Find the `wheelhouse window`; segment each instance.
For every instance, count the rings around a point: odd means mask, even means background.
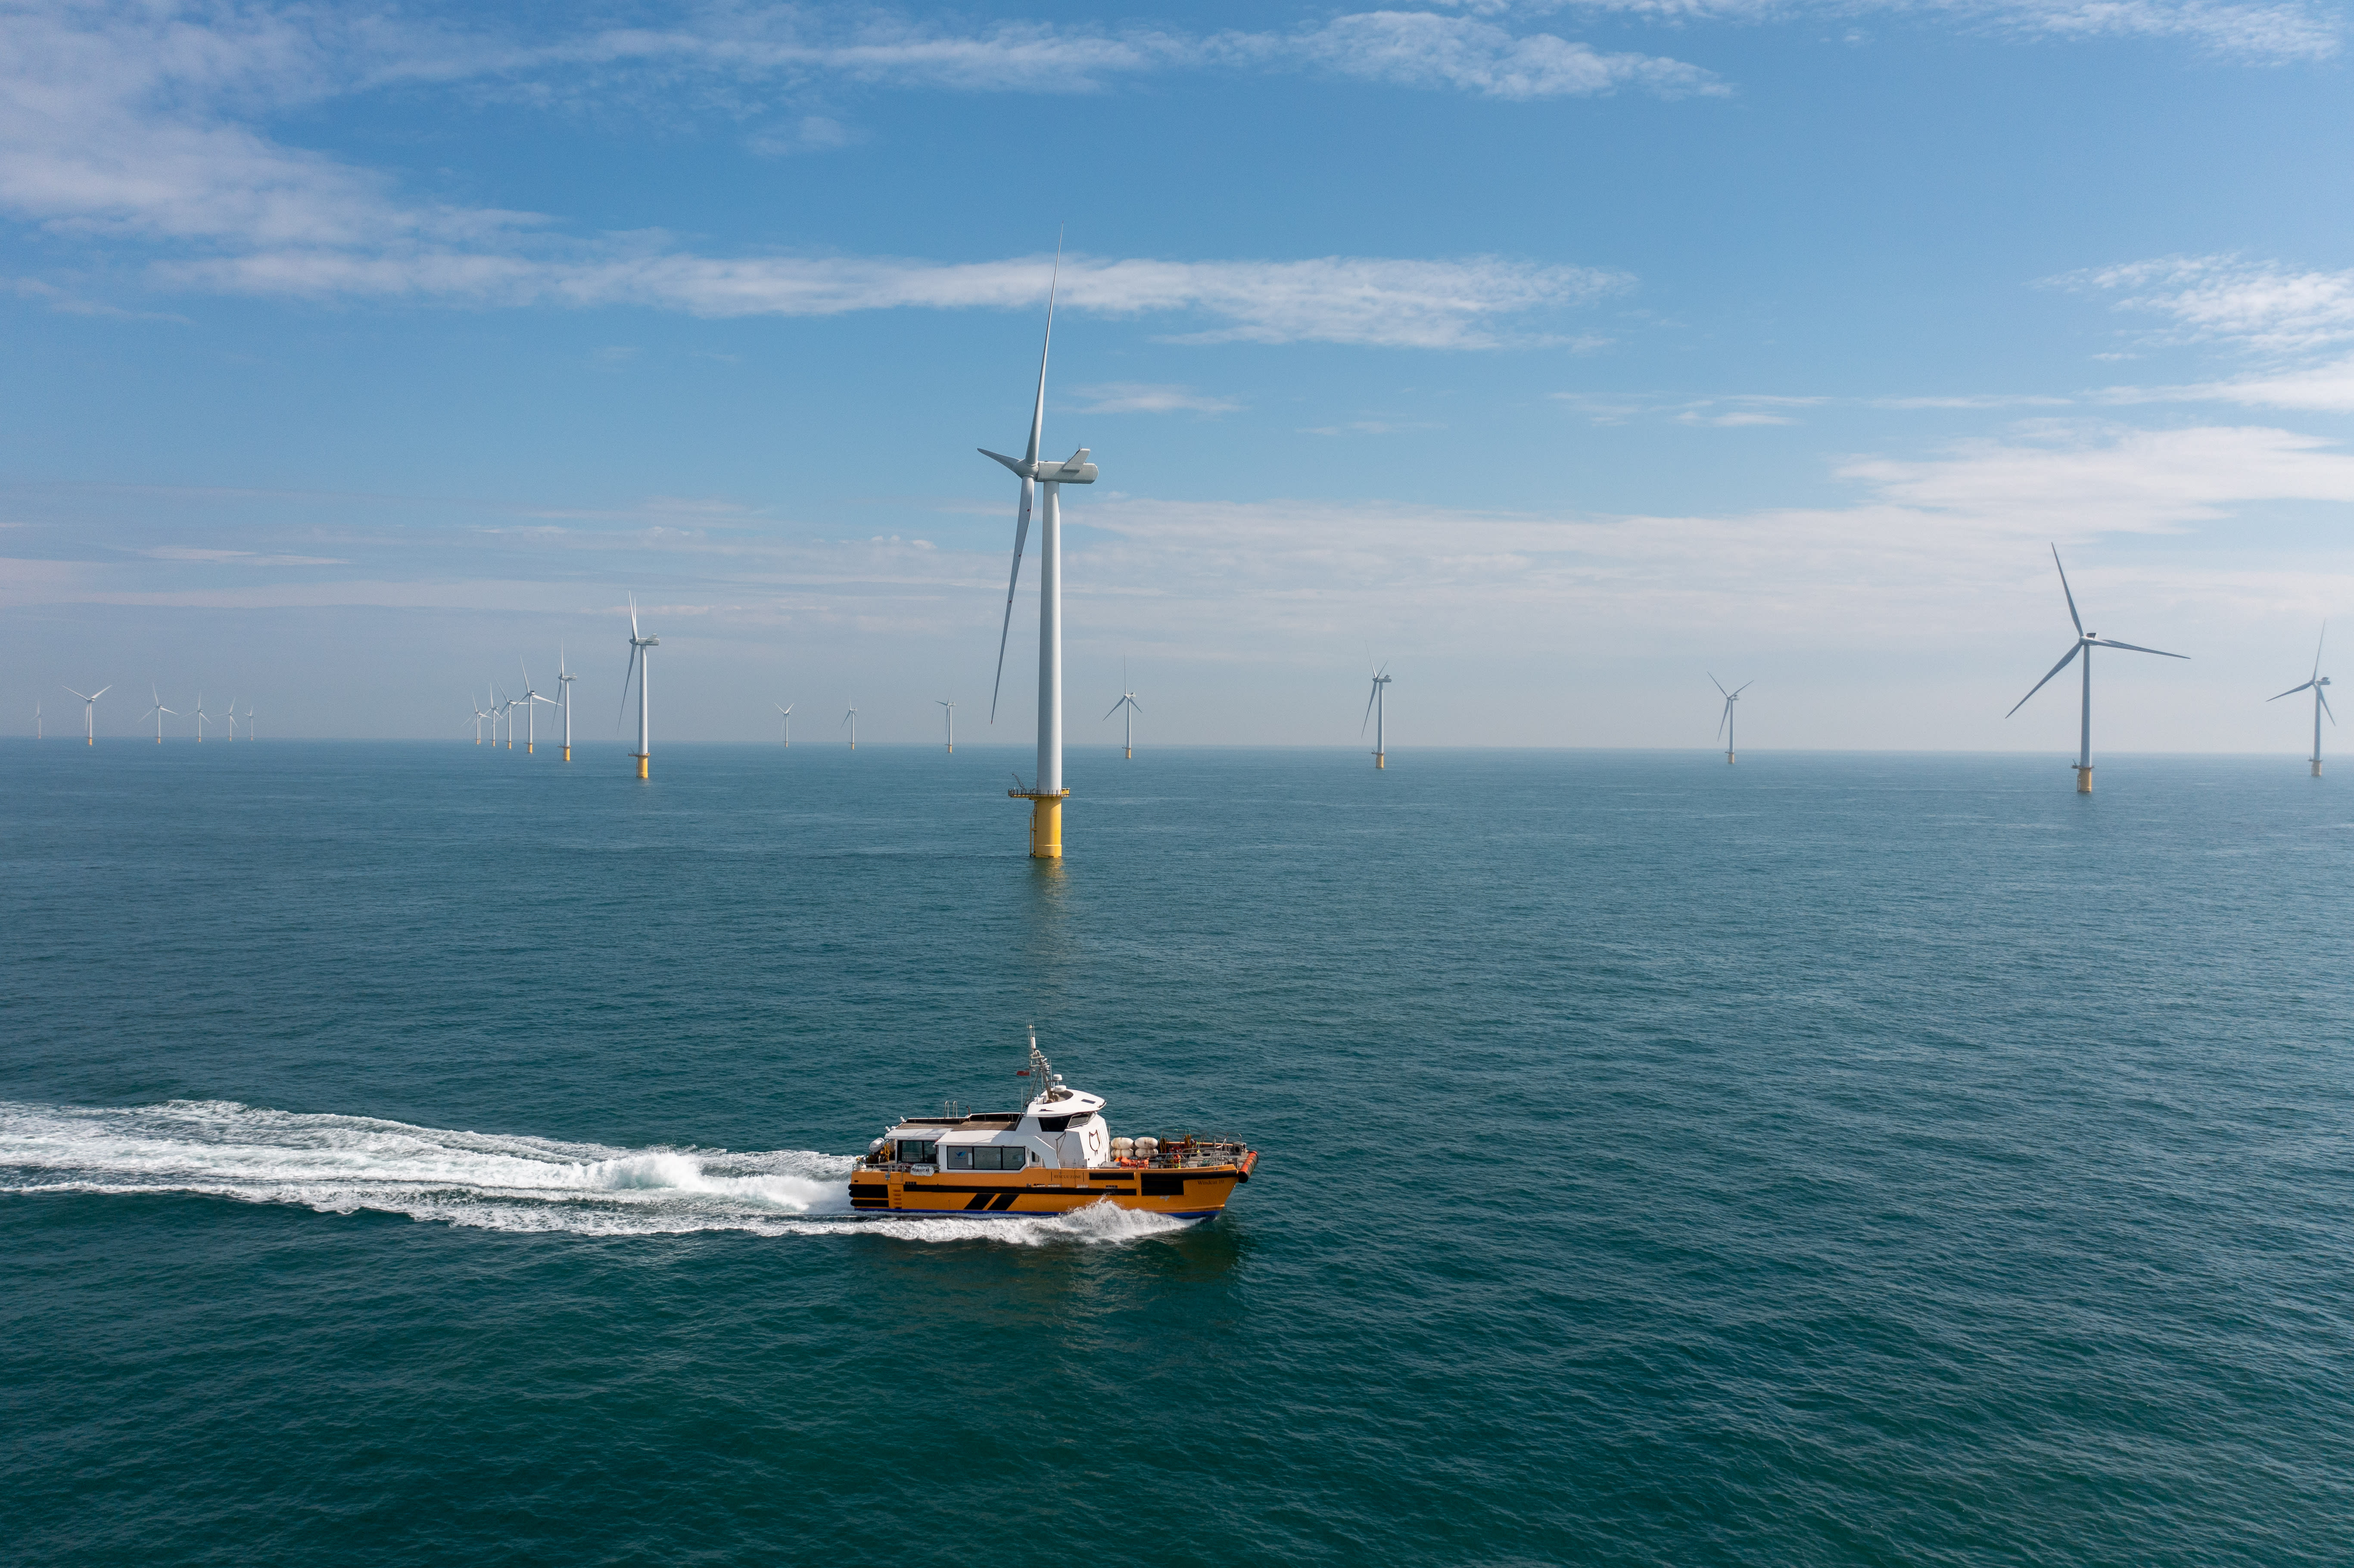
[[[936,1142],[932,1140],[900,1140],[896,1146],[896,1156],[899,1161],[909,1163],[930,1163],[935,1160]]]
[[[948,1170],[1013,1171],[1023,1169],[1028,1161],[1028,1151],[1022,1146],[951,1146],[948,1152]]]

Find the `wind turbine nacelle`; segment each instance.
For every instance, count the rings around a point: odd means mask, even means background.
[[[1021,477],[1042,482],[1074,483],[1092,483],[1097,479],[1098,469],[1087,460],[1091,450],[1082,447],[1069,459],[1059,464],[1017,459],[985,449],[976,449]]]

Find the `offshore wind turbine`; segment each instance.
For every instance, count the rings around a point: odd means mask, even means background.
[[[1724,698],[1724,705],[1718,732],[1725,741],[1726,748],[1725,755],[1728,767],[1735,763],[1734,723],[1738,697],[1754,681],[1744,683],[1739,687],[1727,691],[1711,672],[1710,678]]]
[[[947,725],[947,753],[953,755],[953,709],[957,705],[954,702],[943,700],[936,700],[937,705],[944,707]]]
[[[567,763],[571,760],[572,738],[572,715],[570,684],[578,678],[570,675],[565,662],[563,644],[559,642],[559,690],[562,695],[564,735],[561,760]]]
[[[70,687],[64,687],[70,693],[84,701],[86,705],[86,744],[94,746],[94,705],[96,701],[111,690],[111,683],[92,694],[85,694]]]
[[[2328,709],[2324,688],[2332,683],[2321,673],[2319,668],[2327,625],[2325,620],[2321,640],[2317,640],[2316,658],[2313,673],[2307,682],[2266,700],[2272,701],[2309,689],[2313,691],[2315,699],[2314,729],[2314,748],[2310,762],[2310,776],[2317,779],[2323,776],[2321,744],[2321,727],[2323,714],[2327,712],[2334,726],[2334,711]]]
[[[2052,551],[2077,638],[2068,652],[2005,716],[2010,716],[2073,659],[2083,656],[2082,707],[2079,761],[2073,765],[2077,779],[2076,793],[2091,794],[2093,767],[2090,758],[2092,649],[2101,647],[2137,652],[2179,659],[2186,656],[2102,638],[2084,630],[2054,546]]]
[[[790,743],[790,716],[794,708],[791,705],[775,705],[772,700],[772,706],[776,706],[780,717],[781,744],[789,748]]]
[[[535,705],[557,705],[555,700],[536,693],[530,681],[526,665],[519,657],[519,665],[524,674],[526,694],[522,701],[526,715],[526,754],[531,755],[535,748]]]
[[[502,706],[505,714],[507,737],[506,747],[511,753],[513,741],[513,711],[521,705],[517,699],[510,696],[505,696],[501,693],[504,699]]]
[[[224,722],[228,729],[228,739],[233,742],[236,737],[235,728],[236,717],[236,710],[233,697],[227,711]]]
[[[849,747],[854,751],[856,743],[855,735],[855,720],[858,715],[854,698],[845,715],[843,723],[849,727]]]
[[[1377,769],[1385,769],[1385,687],[1394,678],[1387,674],[1385,665],[1373,671],[1366,719],[1373,724],[1375,736],[1374,763]],[[1361,721],[1361,736],[1366,724]]]
[[[37,741],[44,739],[42,707],[37,698],[36,712],[36,737]]]
[[[1042,461],[1043,408],[1053,315],[1059,278],[1059,239],[1030,431],[1023,457],[1016,459],[984,449],[978,450],[1015,474],[1021,480],[1015,538],[991,718],[993,724],[1022,556],[1038,485],[1044,488],[1041,519],[1037,771],[1033,789],[1008,790],[1010,797],[1031,800],[1030,853],[1034,858],[1061,858],[1061,807],[1068,793],[1062,786],[1063,722],[1059,487],[1064,483],[1094,483],[1098,472],[1084,446],[1060,464]]]
[[[1124,758],[1133,759],[1133,717],[1140,710],[1133,692],[1124,689],[1121,697],[1104,716],[1107,721],[1113,714],[1127,710],[1124,718]],[[1126,663],[1123,660],[1123,687],[1125,688],[1127,675]]]
[[[154,705],[149,714],[141,715],[143,719],[153,715],[156,721],[156,743],[161,745],[164,739],[162,719],[166,715],[178,717],[177,711],[169,709],[162,705],[156,689],[151,686],[151,695]]]
[[[650,701],[647,680],[650,665],[650,649],[659,645],[659,638],[641,634],[632,593],[629,598],[631,626],[630,662],[626,671],[622,696],[622,710],[625,715],[631,678],[635,675],[641,702],[638,750],[630,754],[637,761],[637,777],[642,780],[650,778]]]
[[[207,722],[218,722],[217,715],[210,715],[204,709],[200,692],[193,715],[196,724],[196,739],[199,745],[204,737],[204,727]]]
[[[468,701],[472,711],[475,734],[474,742],[478,747],[482,743],[482,721],[486,718],[492,719],[493,726],[493,744],[495,744],[495,716],[493,712],[473,705],[470,692]]]
[[[252,705],[249,702],[246,711],[247,729],[247,739],[250,742],[255,739],[254,722],[254,710]]]

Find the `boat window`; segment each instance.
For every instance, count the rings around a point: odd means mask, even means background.
[[[948,1168],[951,1170],[972,1170],[973,1150],[967,1146],[951,1146],[948,1152]]]
[[[1068,1115],[1059,1117],[1041,1117],[1039,1125],[1042,1131],[1049,1133],[1058,1133],[1066,1130],[1072,1119]]]
[[[897,1145],[897,1157],[900,1161],[911,1163],[930,1163],[935,1158],[936,1142],[931,1140],[900,1140]]]
[[[1028,1161],[1027,1151],[1022,1146],[984,1146],[971,1149],[951,1149],[951,1158],[958,1161],[951,1169],[970,1169],[983,1171],[1011,1171],[1023,1169]],[[961,1162],[968,1159],[971,1161],[969,1166]]]

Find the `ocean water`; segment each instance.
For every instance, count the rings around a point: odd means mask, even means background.
[[[0,1557],[18,1564],[1029,1563],[1498,1564],[2341,1563],[2354,1559],[2354,995],[2347,968],[2354,804],[2293,758],[2107,758],[2086,800],[2057,758],[1461,753],[1182,751],[1074,753],[1065,864],[1029,863],[1008,749],[664,747],[644,787],[615,754],[264,742],[8,746],[0,841],[11,905],[0,977]],[[894,1114],[1010,1104],[1030,1023],[1063,1074],[1109,1098],[1115,1131],[1228,1131],[1266,1152],[1222,1220],[892,1221],[843,1212],[846,1164]]]

